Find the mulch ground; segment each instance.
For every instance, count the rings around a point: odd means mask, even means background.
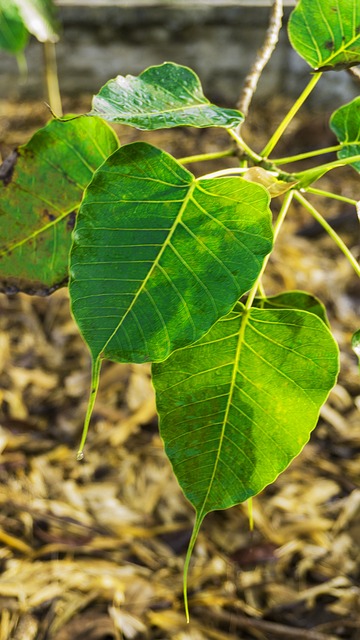
[[[360,285],[343,256],[300,209],[293,208],[282,232],[263,283],[268,294],[295,288],[310,290],[325,302],[336,339],[341,347],[341,374],[308,445],[287,471],[253,501],[254,531],[249,531],[247,504],[208,515],[200,533],[189,573],[190,625],[185,622],[182,599],[182,568],[194,514],[175,481],[159,437],[149,367],[105,363],[83,462],[75,461],[87,400],[90,378],[90,358],[70,315],[67,291],[63,289],[46,299],[18,295],[0,299],[0,640],[210,640],[299,640],[360,639],[360,378],[356,358],[350,349],[351,335],[359,327]],[[220,131],[190,132],[186,129],[152,135],[121,129],[122,141],[146,139],[179,156],[225,148],[228,136]],[[0,149],[3,157],[49,117],[45,106],[38,103],[12,104],[0,102]],[[279,156],[331,144],[324,114],[302,114],[292,123]],[[359,255],[359,231],[354,210],[345,205],[316,198],[320,210],[334,223],[355,254]],[[323,179],[319,186],[359,199],[359,177],[348,168]],[[264,122],[273,131],[276,108],[285,110],[286,104],[273,102],[266,112],[257,110],[248,125],[258,139],[257,148],[265,143]],[[66,111],[87,111],[89,98],[66,104]],[[220,167],[206,163],[206,172]]]

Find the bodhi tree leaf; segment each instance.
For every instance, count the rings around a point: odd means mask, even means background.
[[[16,55],[24,49],[28,40],[28,32],[23,23],[16,6],[8,0],[0,0],[0,48],[11,53]]]
[[[343,148],[338,153],[338,157],[341,159],[360,155],[360,97],[357,97],[349,103],[341,107],[334,112],[330,119],[330,127],[337,137],[339,142],[343,144]],[[360,161],[354,163],[350,165],[360,172]]]
[[[71,243],[71,235],[75,220],[75,215],[84,191],[95,170],[118,146],[118,141],[114,133],[106,123],[96,118],[82,117],[66,121],[54,120],[34,135],[30,141],[9,156],[0,167],[0,218],[2,231],[0,241],[0,291],[6,292],[23,291],[30,293],[46,294],[66,282],[68,271],[68,259]]]
[[[70,292],[73,314],[95,361],[101,357],[123,362],[162,361],[175,349],[198,340],[217,319],[229,311],[237,299],[252,286],[272,245],[271,217],[268,194],[263,188],[238,178],[197,179],[170,155],[146,143],[138,142],[124,146],[111,156],[97,172],[87,190],[78,215],[70,261]]]
[[[350,67],[360,63],[360,5],[359,0],[300,0],[290,17],[288,28],[290,42],[299,55],[316,71],[337,70]]]
[[[227,316],[219,320],[203,338],[195,344],[174,352],[165,362],[153,365],[153,377],[160,420],[160,431],[166,451],[183,492],[196,510],[196,520],[185,566],[185,588],[188,565],[200,526],[206,514],[214,510],[224,509],[244,501],[258,493],[278,476],[302,449],[317,421],[320,409],[336,380],[338,369],[338,348],[329,330],[320,318],[309,312],[291,309],[246,309],[239,304]]]
[[[169,128],[181,126],[206,127],[224,127],[229,128],[237,126],[244,118],[238,110],[221,108],[212,104],[204,96],[199,78],[191,69],[174,63],[165,63],[161,65],[148,68],[137,77],[129,75],[121,76],[107,82],[93,99],[93,107],[90,115],[97,115],[111,122],[129,125],[141,130],[151,130]]]
[[[255,298],[253,306],[265,309],[294,309],[306,311],[318,316],[327,326],[329,325],[325,308],[318,298],[306,292],[298,290],[286,292],[265,298]]]

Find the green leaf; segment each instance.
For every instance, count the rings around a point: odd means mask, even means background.
[[[73,314],[94,359],[105,357],[115,361],[138,362],[163,360],[174,350],[199,339],[217,319],[229,311],[240,296],[251,288],[272,245],[271,213],[268,206],[270,197],[264,188],[237,177],[197,179],[171,156],[151,145],[139,142],[122,147],[97,171],[86,192],[78,217],[71,254],[70,294]]]
[[[330,119],[330,127],[337,137],[339,142],[343,144],[343,148],[337,154],[340,159],[347,158],[360,155],[360,97],[357,97],[349,103],[342,106],[333,113]],[[360,172],[360,162],[354,162],[351,166]]]
[[[290,42],[299,55],[316,71],[338,70],[360,64],[360,0],[300,0],[290,16],[288,28]]]
[[[329,330],[320,318],[310,312],[291,309],[253,309],[246,311],[242,305],[237,305],[235,310],[217,322],[201,341],[175,352],[164,362],[153,365],[153,377],[160,420],[160,431],[166,451],[183,492],[196,510],[196,520],[185,566],[185,602],[186,598],[186,573],[192,549],[203,518],[211,511],[227,508],[244,501],[258,493],[281,473],[304,446],[317,422],[320,409],[336,380],[338,371],[338,348]]]
[[[57,42],[59,38],[58,31],[58,24],[55,17],[55,11],[53,2],[50,0],[10,0],[16,6],[24,24],[29,32],[37,38],[41,42]]]
[[[358,358],[359,362],[359,371],[360,369],[360,330],[358,330],[353,334],[352,339],[352,348],[354,352]]]
[[[137,77],[129,75],[124,77],[120,76],[107,82],[93,99],[93,108],[90,115],[98,115],[111,122],[129,125],[141,130],[150,130],[170,128],[179,126],[208,127],[222,127],[231,128],[236,126],[245,119],[238,110],[220,108],[210,103],[205,97],[198,77],[191,69],[174,63],[165,63],[161,65],[148,68]]]
[[[329,325],[325,308],[318,298],[306,292],[298,290],[286,292],[265,298],[255,298],[253,307],[267,309],[293,309],[307,311],[318,316],[328,327]]]
[[[24,25],[17,8],[13,3],[8,0],[0,0],[0,48],[13,54],[17,54],[25,48],[28,40],[28,32]]]
[[[0,168],[0,216],[2,232],[0,242],[0,291],[11,292],[22,290],[31,293],[45,294],[65,283],[68,272],[68,256],[71,244],[71,235],[75,220],[75,215],[84,191],[94,172],[109,154],[117,148],[118,142],[114,133],[106,123],[96,118],[81,117],[66,121],[54,120],[37,132],[27,144],[20,147],[7,158]]]

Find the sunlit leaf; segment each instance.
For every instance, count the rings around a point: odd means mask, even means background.
[[[204,96],[199,78],[191,69],[174,63],[165,63],[161,65],[148,68],[137,77],[129,75],[124,77],[120,76],[107,82],[93,99],[93,107],[90,115],[98,115],[111,122],[126,124],[142,130],[151,130],[169,128],[181,126],[206,127],[223,127],[230,128],[238,125],[244,118],[238,110],[221,108],[212,104]]]
[[[75,215],[85,188],[90,181],[94,172],[110,153],[116,150],[118,143],[114,133],[106,123],[96,118],[82,117],[66,121],[53,121],[37,132],[27,144],[20,147],[9,156],[0,167],[0,213],[1,227],[0,250],[0,291],[10,292],[19,290],[31,293],[46,293],[66,282],[68,271],[68,255],[70,250],[72,230],[75,222]]]
[[[343,144],[343,148],[338,153],[339,159],[360,155],[360,97],[357,97],[349,103],[342,106],[333,113],[330,120],[330,127],[337,137],[339,142]],[[360,172],[360,161],[354,163],[350,165]]]
[[[360,63],[360,0],[300,0],[290,16],[288,28],[290,42],[299,55],[303,57],[310,66],[316,71],[331,70],[337,70],[350,67]]]
[[[175,349],[199,339],[220,316],[228,312],[239,297],[252,286],[272,245],[271,213],[268,207],[269,196],[263,188],[237,177],[197,179],[170,155],[146,143],[134,143],[121,148],[97,171],[86,193],[78,216],[71,256],[70,292],[74,316],[94,358],[105,357],[112,360],[138,362],[163,360]]]
[[[248,311],[238,304],[234,311],[218,321],[206,335],[197,343],[174,352],[165,362],[153,365],[153,378],[160,421],[160,432],[179,484],[196,511],[196,521],[187,561],[203,518],[210,511],[228,508],[255,495],[276,478],[302,449],[316,424],[320,409],[336,380],[338,371],[338,348],[330,332],[322,319],[309,312],[291,309],[252,309]]]

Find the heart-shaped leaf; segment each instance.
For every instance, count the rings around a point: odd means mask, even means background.
[[[202,520],[209,511],[228,508],[255,495],[276,478],[302,449],[316,424],[320,409],[336,380],[338,369],[338,348],[328,328],[320,318],[310,312],[291,309],[256,309],[246,310],[238,304],[234,311],[218,321],[206,335],[197,343],[174,352],[165,362],[153,365],[153,377],[160,420],[160,431],[166,451],[183,492],[196,510],[196,522],[185,565],[185,584],[188,563]]]
[[[191,69],[174,63],[165,63],[161,65],[148,68],[137,77],[129,75],[124,77],[120,76],[107,82],[93,99],[91,115],[98,115],[111,122],[129,125],[141,130],[150,130],[170,128],[179,126],[208,127],[222,127],[231,128],[236,126],[245,119],[238,110],[221,108],[210,103],[204,96],[199,78]]]
[[[337,137],[339,142],[343,144],[343,148],[338,153],[338,157],[341,159],[360,155],[360,97],[357,97],[349,103],[342,106],[333,113],[330,120],[330,127]],[[360,173],[360,162],[355,162],[351,165]]]
[[[290,42],[299,55],[316,71],[337,70],[350,67],[360,63],[360,5],[359,0],[300,0],[290,16],[288,28]]]
[[[14,4],[8,1],[0,0],[0,48],[13,54],[17,54],[25,48],[28,40],[28,32],[24,25],[17,8]]]
[[[162,361],[175,349],[198,340],[217,319],[229,311],[240,296],[251,288],[272,245],[271,213],[268,206],[269,197],[265,189],[236,177],[197,179],[171,156],[151,145],[139,142],[122,147],[97,171],[86,192],[78,217],[71,254],[70,294],[74,316],[95,360],[101,357],[127,362]]]
[[[46,294],[66,282],[68,271],[68,258],[76,211],[80,203],[84,190],[98,167],[118,146],[118,141],[114,133],[106,123],[97,118],[82,117],[64,121],[54,120],[37,132],[27,144],[18,148],[0,167],[0,215],[2,231],[0,241],[0,292],[25,291],[29,293]]]

